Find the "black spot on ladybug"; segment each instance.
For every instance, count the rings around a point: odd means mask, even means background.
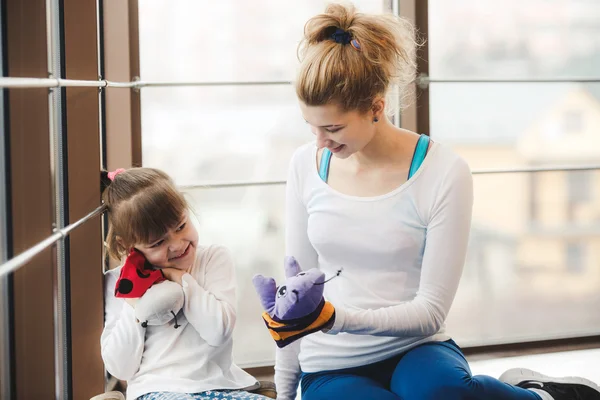
[[[146,274],[144,274],[141,270],[136,268],[136,270],[137,274],[140,278],[145,279],[150,277],[150,273]]]
[[[128,279],[121,279],[118,286],[117,291],[122,294],[127,294],[131,292],[133,288],[133,282]]]

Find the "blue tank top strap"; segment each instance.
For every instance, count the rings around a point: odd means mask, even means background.
[[[319,168],[319,175],[324,182],[327,182],[328,178],[330,162],[332,155],[331,151],[329,149],[325,148],[324,149],[321,158]]]
[[[428,135],[421,134],[417,143],[415,149],[409,172],[408,179],[410,179],[417,171],[423,162],[426,156],[428,150],[430,139]]]
[[[430,139],[428,135],[421,134],[415,148],[409,172],[408,180],[410,179],[419,168],[425,159],[428,150]],[[319,175],[324,182],[327,182],[328,178],[331,157],[333,156],[329,149],[325,148],[322,154],[319,167]]]

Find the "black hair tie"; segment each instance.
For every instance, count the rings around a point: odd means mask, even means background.
[[[337,43],[341,44],[346,45],[351,43],[352,38],[350,33],[340,28],[337,28],[335,32],[331,35],[331,38]]]

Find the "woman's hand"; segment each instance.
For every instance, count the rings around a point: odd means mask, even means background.
[[[186,274],[188,272],[186,271],[175,268],[161,268],[161,270],[166,279],[179,284],[182,285],[182,276]]]

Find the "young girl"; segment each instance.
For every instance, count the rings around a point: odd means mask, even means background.
[[[101,352],[107,370],[114,376],[128,382],[127,399],[151,400],[236,399],[258,400],[267,398],[241,390],[257,385],[256,380],[232,362],[232,335],[236,318],[236,293],[233,261],[228,251],[220,246],[201,246],[198,242],[198,233],[190,219],[187,203],[168,176],[159,170],[147,168],[134,168],[127,170],[119,170],[103,175],[103,183],[107,186],[103,193],[103,199],[108,208],[109,228],[107,242],[109,254],[120,261],[132,249],[139,251],[155,268],[159,268],[167,279],[183,286],[184,306],[175,319],[164,325],[144,327],[135,317],[135,300],[115,297],[115,286],[120,274],[120,267],[106,273],[105,306],[106,318],[105,327],[101,337]]]
[[[325,332],[316,333],[277,351],[275,380],[279,399],[293,399],[300,380],[303,400],[331,399],[424,400],[567,400],[600,399],[598,386],[582,379],[552,379],[532,371],[512,370],[503,377],[513,385],[485,376],[473,376],[459,346],[445,332],[444,323],[455,295],[465,259],[470,228],[473,199],[472,177],[467,163],[448,147],[412,132],[395,127],[385,115],[386,95],[393,82],[402,86],[414,79],[415,45],[412,29],[407,23],[390,15],[380,16],[357,14],[352,7],[331,4],[324,14],[313,17],[306,25],[296,89],[302,113],[316,138],[316,142],[300,147],[293,156],[288,177],[286,199],[286,253],[297,258],[304,270],[315,266],[330,276],[343,267],[344,273],[325,286],[325,296],[335,307],[335,321]]]

